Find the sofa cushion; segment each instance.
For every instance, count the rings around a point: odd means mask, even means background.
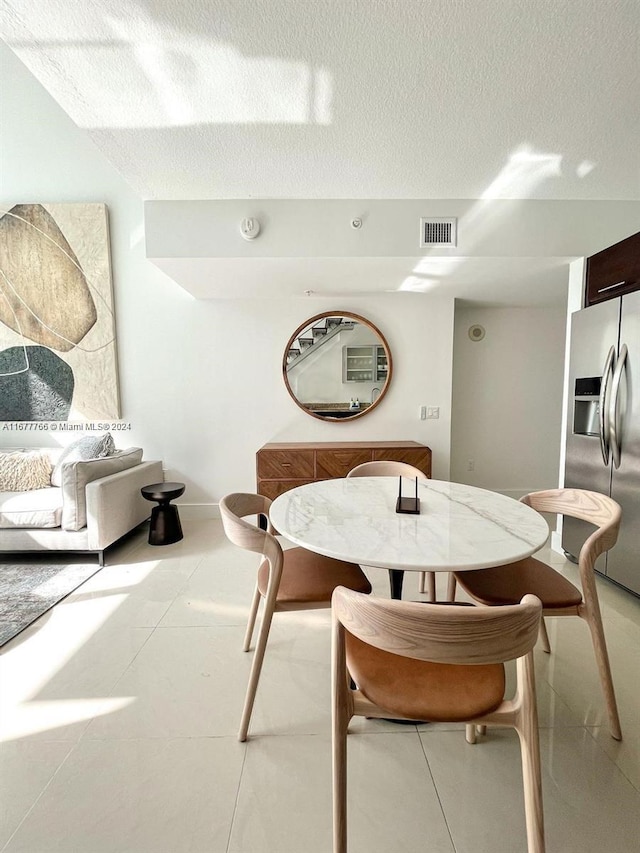
[[[62,489],[49,487],[23,492],[0,492],[0,528],[55,528],[60,526],[62,515]]]
[[[42,489],[51,486],[51,475],[52,467],[50,458],[46,453],[39,451],[18,452],[0,453],[0,492],[18,492]]]
[[[63,495],[62,528],[69,531],[78,531],[87,525],[85,489],[88,483],[94,480],[114,474],[140,464],[143,453],[141,448],[132,447],[115,453],[108,457],[85,460],[68,461],[62,465],[61,478],[61,486]]]
[[[62,486],[62,467],[64,463],[79,460],[85,460],[108,457],[116,451],[112,435],[108,432],[97,436],[84,436],[71,443],[61,452],[51,475],[51,484],[55,486]]]

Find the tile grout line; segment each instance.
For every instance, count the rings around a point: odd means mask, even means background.
[[[417,732],[420,744],[427,767],[441,811],[443,819],[444,820],[454,853],[457,853],[457,848],[453,838],[449,822],[446,815],[438,788],[435,781],[426,752],[424,741],[418,729]]]
[[[238,781],[237,789],[230,821],[227,842],[225,848],[225,853],[230,853],[230,845],[239,804],[240,792],[247,758],[248,750],[245,742],[244,747],[244,753]]]
[[[52,783],[69,759],[71,755],[78,746],[80,740],[70,743],[69,750],[31,805],[27,810],[13,832],[7,840],[1,851],[7,850],[11,842],[25,822],[29,817]]]
[[[630,784],[632,788],[640,793],[640,790],[627,775],[614,758],[610,756],[595,736],[591,729],[598,730],[603,730],[607,731],[607,735],[610,737],[607,725],[593,726],[584,725],[582,726],[594,741],[598,748],[614,766],[626,780]]]

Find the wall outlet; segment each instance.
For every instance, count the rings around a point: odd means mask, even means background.
[[[439,407],[427,407],[427,416],[426,414],[427,419],[439,419]]]
[[[473,460],[468,460],[467,467],[467,471],[472,472],[475,470],[475,461]]]

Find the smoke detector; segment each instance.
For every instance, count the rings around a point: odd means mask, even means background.
[[[457,218],[420,218],[420,248],[434,248],[457,247]]]

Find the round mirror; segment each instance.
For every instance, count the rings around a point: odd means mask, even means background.
[[[359,315],[343,312],[325,312],[309,319],[296,330],[287,343],[283,358],[283,377],[289,393],[298,406],[313,417],[331,421],[355,419],[366,414],[378,405],[387,391],[392,373],[392,359],[388,344],[379,330],[371,323]]]

